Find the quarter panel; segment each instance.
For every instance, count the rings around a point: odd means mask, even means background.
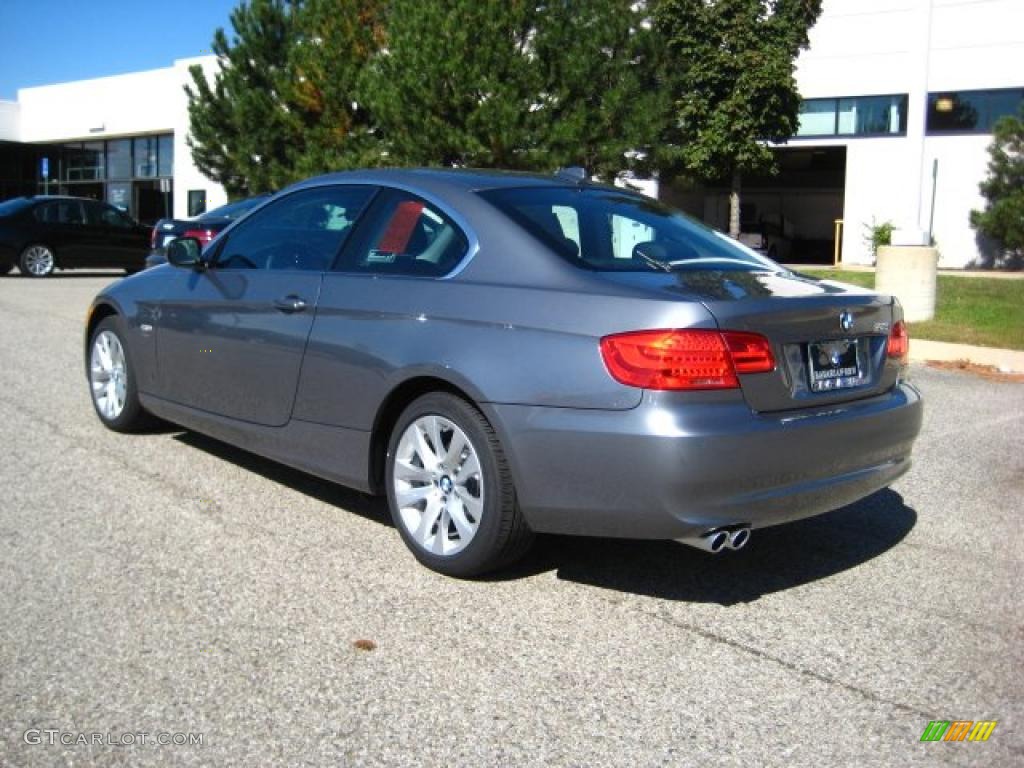
[[[541,289],[465,281],[327,274],[305,357],[294,418],[360,429],[370,429],[379,405],[393,388],[406,379],[430,371],[465,388],[480,401],[580,408],[627,409],[638,406],[642,391],[619,384],[606,371],[598,348],[600,336],[633,328],[694,326],[715,327],[711,316],[700,303],[679,301],[661,302],[635,296]]]

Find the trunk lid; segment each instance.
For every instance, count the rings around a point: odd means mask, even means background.
[[[740,375],[742,392],[750,407],[758,412],[770,412],[828,405],[876,396],[892,388],[899,378],[899,365],[887,359],[887,341],[892,324],[902,317],[892,298],[869,290],[794,273],[735,270],[681,270],[671,273],[604,272],[601,277],[649,289],[663,297],[699,301],[710,311],[721,329],[759,333],[769,338],[777,367],[770,373]]]

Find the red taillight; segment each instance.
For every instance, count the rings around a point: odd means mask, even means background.
[[[150,248],[153,249],[157,248],[158,235],[158,231],[157,227],[154,227],[151,233],[150,244]]]
[[[909,356],[909,334],[906,325],[903,321],[898,321],[892,327],[888,340],[887,351],[888,357],[896,359],[899,363],[907,363]]]
[[[739,386],[738,373],[768,372],[774,369],[774,361],[768,340],[758,334],[700,329],[696,330],[662,330],[629,332],[601,338],[600,347],[605,364],[613,378],[626,385],[655,390],[690,390],[735,388]]]
[[[183,237],[189,237],[198,240],[202,246],[204,246],[211,242],[216,233],[214,231],[207,229],[201,229],[197,230],[188,230],[184,232]]]

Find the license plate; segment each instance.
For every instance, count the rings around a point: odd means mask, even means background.
[[[809,376],[811,390],[816,392],[829,391],[858,386],[863,383],[863,373],[860,367],[858,340],[830,340],[808,344]]]

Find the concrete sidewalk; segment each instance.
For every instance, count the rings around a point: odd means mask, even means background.
[[[965,360],[978,365],[993,366],[1002,372],[1011,373],[1024,373],[1024,351],[982,347],[944,342],[916,339],[911,334],[910,359],[915,362],[937,361],[950,362]]]

